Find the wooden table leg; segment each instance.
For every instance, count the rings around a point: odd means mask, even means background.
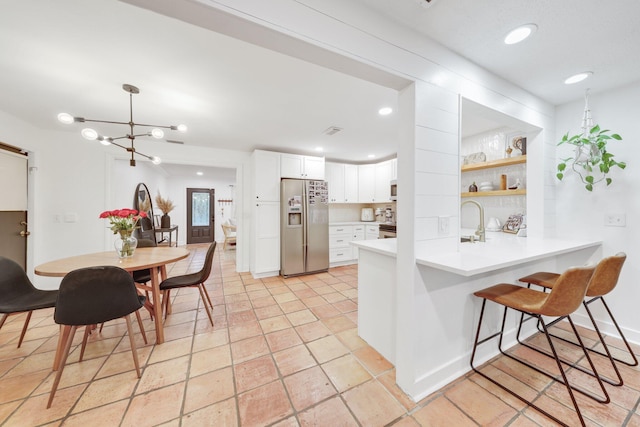
[[[153,305],[155,317],[156,339],[156,343],[159,344],[164,343],[163,317],[162,312],[162,303],[160,293],[158,275],[160,271],[161,275],[164,269],[164,265],[159,271],[157,267],[151,268],[151,280],[153,301]],[[166,277],[166,269],[164,274]]]
[[[166,267],[167,266],[163,265],[160,268],[161,279],[162,281],[166,280],[167,276]],[[169,313],[170,315],[172,311],[171,307],[171,303],[169,299],[166,303],[166,308],[167,316]]]

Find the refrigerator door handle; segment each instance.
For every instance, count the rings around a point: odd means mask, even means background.
[[[307,182],[303,182],[303,195],[302,193],[303,201],[302,206],[304,207],[303,218],[303,243],[302,241],[303,247],[303,262],[304,270],[307,271],[307,240],[309,213],[308,197],[307,188]]]

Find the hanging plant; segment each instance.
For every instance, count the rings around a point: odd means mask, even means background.
[[[613,167],[626,168],[626,163],[614,160],[614,155],[607,150],[607,144],[612,140],[623,140],[617,133],[610,134],[610,130],[601,130],[599,124],[594,127],[588,101],[589,93],[589,88],[585,92],[585,107],[582,125],[582,133],[571,136],[567,133],[557,145],[570,144],[575,146],[574,156],[565,158],[558,164],[556,177],[561,181],[564,177],[569,164],[572,170],[579,175],[587,190],[592,191],[594,185],[602,181],[606,182],[607,186],[611,184],[612,180],[608,175]]]
[[[587,134],[578,134],[570,137],[568,133],[564,135],[558,146],[567,143],[575,146],[575,152],[574,156],[563,159],[557,166],[558,171],[556,175],[559,180],[563,179],[567,166],[570,165],[573,171],[577,173],[588,191],[592,191],[594,185],[604,180],[608,186],[613,180],[607,175],[613,167],[618,167],[625,170],[626,163],[614,160],[614,155],[607,150],[607,145],[610,140],[623,140],[618,134],[610,134],[610,130],[601,130],[598,124],[590,129]]]

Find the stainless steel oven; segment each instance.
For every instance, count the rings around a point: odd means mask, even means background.
[[[396,238],[396,224],[392,224],[382,223],[379,226],[379,239],[390,238]]]
[[[397,200],[397,180],[392,180],[390,183],[390,200],[395,201]]]

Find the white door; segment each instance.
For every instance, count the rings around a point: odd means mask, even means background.
[[[27,238],[29,234],[27,227],[27,156],[0,149],[0,255],[14,260],[24,268],[26,268],[26,260]]]

